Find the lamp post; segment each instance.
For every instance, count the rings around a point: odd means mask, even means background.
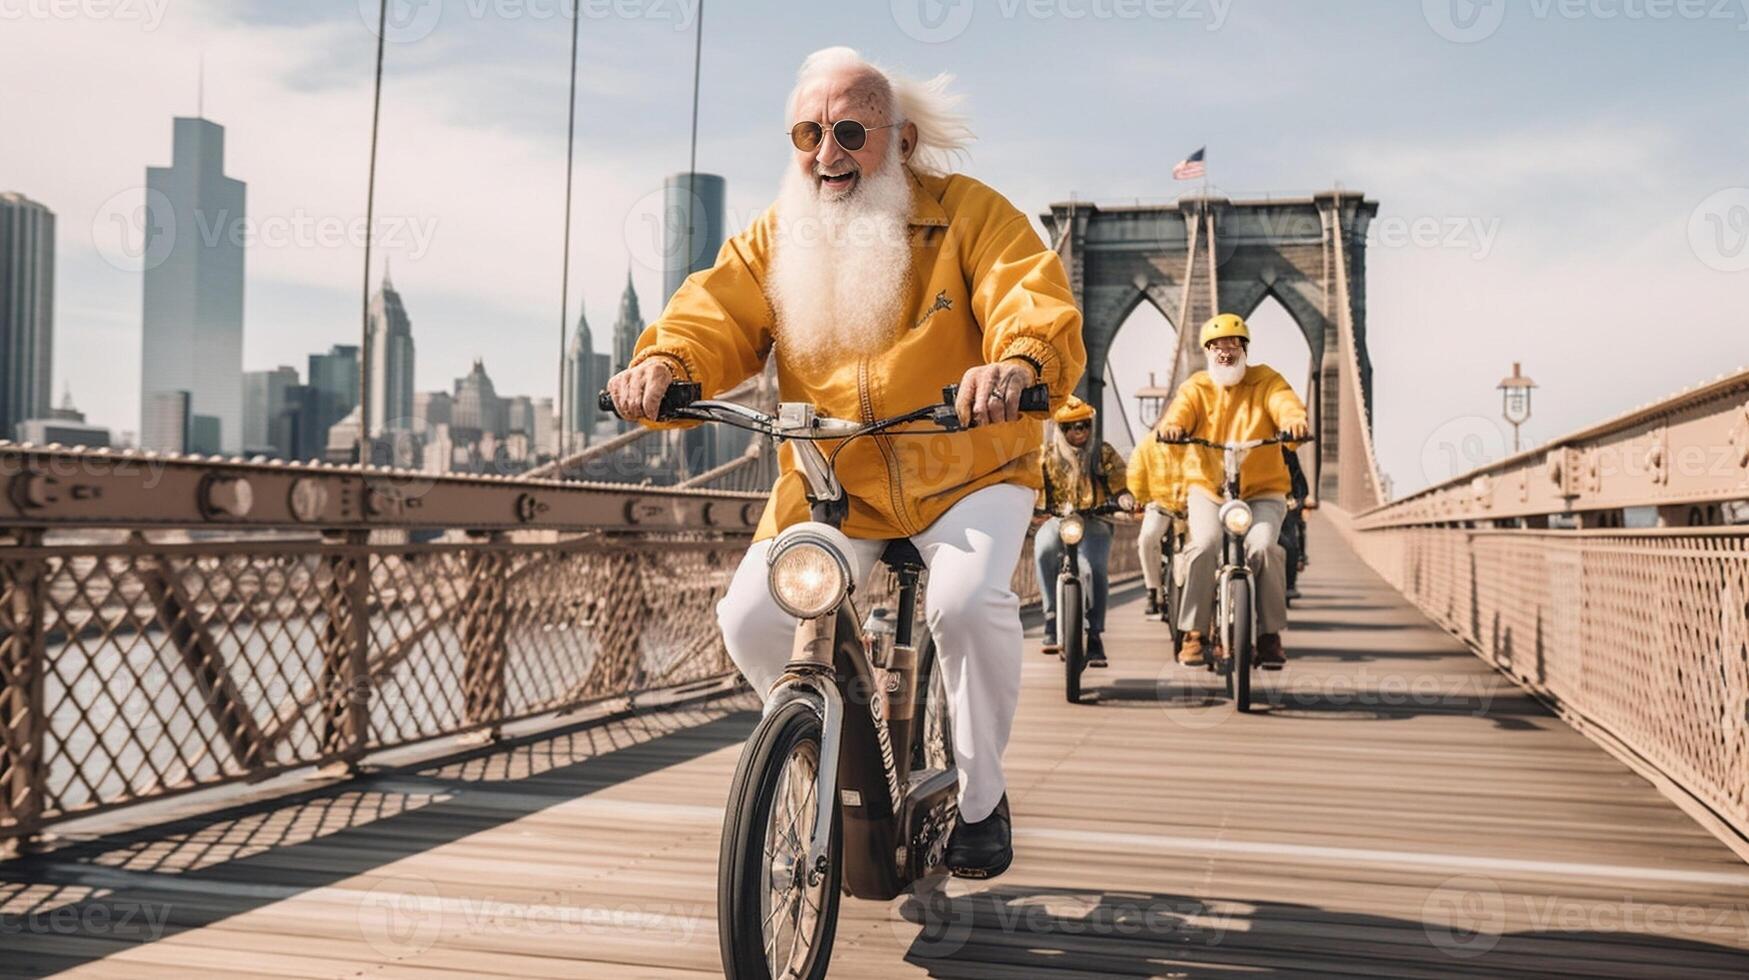
[[[1150,371],[1148,377],[1148,385],[1138,390],[1135,394],[1138,404],[1138,418],[1151,427],[1157,424],[1174,394],[1173,388],[1159,386],[1154,373]]]
[[[1514,439],[1513,453],[1517,454],[1520,450],[1520,428],[1531,416],[1531,392],[1536,386],[1532,380],[1522,374],[1520,362],[1514,362],[1512,374],[1501,381],[1498,387],[1502,394],[1502,417],[1513,427]]]

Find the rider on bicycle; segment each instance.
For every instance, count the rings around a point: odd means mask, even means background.
[[[1084,511],[1112,502],[1127,512],[1135,503],[1127,488],[1123,457],[1108,443],[1100,442],[1096,453],[1092,439],[1095,409],[1074,395],[1053,414],[1053,430],[1044,449],[1043,467],[1044,486],[1038,501],[1044,515],[1033,540],[1045,621],[1044,648],[1047,653],[1060,649],[1056,618],[1056,591],[1051,585],[1063,560],[1058,509],[1066,505]],[[1079,552],[1091,574],[1091,598],[1086,615],[1086,657],[1089,668],[1109,665],[1101,643],[1108,597],[1108,564],[1113,532],[1108,519],[1087,520]]]
[[[1185,477],[1186,446],[1161,442],[1152,431],[1135,446],[1130,458],[1127,473],[1128,489],[1137,501],[1145,501],[1145,511],[1138,537],[1138,548],[1147,591],[1145,616],[1159,616],[1164,596],[1161,563],[1161,544],[1169,529],[1176,525],[1182,541],[1186,533],[1187,484]]]
[[[1192,436],[1215,442],[1236,442],[1267,438],[1283,432],[1300,440],[1309,436],[1307,409],[1284,377],[1264,364],[1248,365],[1249,330],[1241,316],[1220,313],[1201,326],[1200,341],[1207,355],[1208,370],[1198,372],[1181,385],[1163,419],[1161,434],[1167,441]],[[1256,664],[1277,670],[1286,662],[1280,634],[1286,624],[1285,555],[1278,542],[1291,480],[1280,453],[1272,449],[1248,454],[1239,468],[1244,495],[1255,517],[1245,539],[1246,560],[1257,582],[1257,621]],[[1221,451],[1194,445],[1188,459],[1190,538],[1186,551],[1186,578],[1179,623],[1184,636],[1178,660],[1189,667],[1204,664],[1203,637],[1211,616],[1213,594],[1221,553],[1222,531],[1218,516],[1225,470]]]
[[[959,822],[950,836],[946,862],[956,872],[987,878],[1006,869],[1012,854],[1001,759],[1019,698],[1023,639],[1017,597],[1009,588],[1039,487],[1041,422],[1019,413],[1021,390],[1043,381],[1058,405],[1077,385],[1085,364],[1080,318],[1064,268],[1024,215],[997,192],[944,166],[970,135],[941,79],[923,84],[889,75],[847,48],[829,48],[806,58],[787,104],[793,153],[774,205],[723,246],[713,267],[690,276],[639,339],[631,364],[607,385],[618,411],[628,419],[654,419],[670,381],[692,380],[710,397],[755,374],[774,356],[781,400],[810,403],[832,417],[873,420],[937,401],[944,386],[959,382],[958,415],[976,427],[954,433],[869,437],[845,443],[835,467],[849,501],[841,529],[859,545],[854,581],[866,582],[886,540],[909,537],[929,568],[925,615],[940,652],[960,781]],[[766,557],[777,530],[809,519],[805,482],[785,446],[780,471],[754,540],[717,609],[727,651],[762,697],[783,673],[798,622],[777,605],[768,588]]]

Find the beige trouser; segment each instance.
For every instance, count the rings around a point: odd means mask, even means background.
[[[1146,587],[1152,591],[1162,588],[1161,542],[1175,519],[1183,519],[1154,503],[1148,503],[1139,530],[1137,543],[1141,566]]]
[[[1278,540],[1287,509],[1284,496],[1248,498],[1255,519],[1244,540],[1246,559],[1252,575],[1258,634],[1280,633],[1286,627],[1286,555]],[[1215,579],[1221,563],[1223,534],[1218,515],[1221,503],[1200,490],[1192,490],[1189,501],[1189,540],[1185,548],[1186,576],[1179,617],[1180,630],[1208,633],[1213,610]]]

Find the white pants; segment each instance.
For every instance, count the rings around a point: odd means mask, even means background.
[[[1161,562],[1161,543],[1175,519],[1173,514],[1156,504],[1150,503],[1146,507],[1138,536],[1138,550],[1146,588],[1157,591],[1163,586]]]
[[[1253,510],[1253,523],[1244,540],[1245,559],[1252,575],[1258,634],[1278,634],[1286,627],[1285,550],[1277,543],[1287,507],[1284,497],[1261,497],[1246,500]],[[1191,492],[1189,499],[1189,539],[1185,547],[1186,575],[1179,616],[1179,629],[1208,635],[1213,609],[1215,580],[1221,561],[1223,534],[1218,515],[1221,503],[1199,490]]]
[[[960,790],[960,814],[972,823],[991,814],[1006,789],[1000,760],[1010,734],[1021,687],[1022,635],[1017,598],[1010,587],[1033,509],[1035,492],[1021,486],[1002,484],[976,491],[949,508],[935,523],[911,539],[930,570],[924,602],[927,624],[933,635],[949,703]],[[750,546],[716,612],[729,654],[754,689],[764,698],[791,656],[797,620],[778,606],[769,593],[766,559],[771,539]],[[855,539],[858,581],[866,582],[886,542]]]

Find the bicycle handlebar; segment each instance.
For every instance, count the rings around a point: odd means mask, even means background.
[[[1295,438],[1284,433],[1279,433],[1273,437],[1255,440],[1249,440],[1227,443],[1219,443],[1197,437],[1187,436],[1176,439],[1165,439],[1157,431],[1154,438],[1161,443],[1171,445],[1197,445],[1218,450],[1242,450],[1277,444],[1290,443],[1304,444],[1316,442],[1316,437],[1309,435],[1302,438]]]
[[[705,421],[727,421],[705,415],[687,415],[682,412],[700,402],[701,388],[698,383],[674,381],[665,390],[656,421],[667,421],[689,418]],[[951,384],[942,389],[942,402],[891,418],[868,423],[862,431],[867,432],[905,421],[912,421],[927,417],[941,409],[948,410],[947,415],[952,416],[953,424],[949,425],[946,416],[938,417],[937,421],[951,431],[958,428],[957,419],[951,411],[958,398],[959,384]],[[1020,411],[1033,413],[1049,411],[1049,388],[1043,383],[1024,388],[1020,396]],[[610,394],[604,389],[598,393],[598,406],[602,411],[622,419]],[[701,402],[706,406],[717,403]]]

